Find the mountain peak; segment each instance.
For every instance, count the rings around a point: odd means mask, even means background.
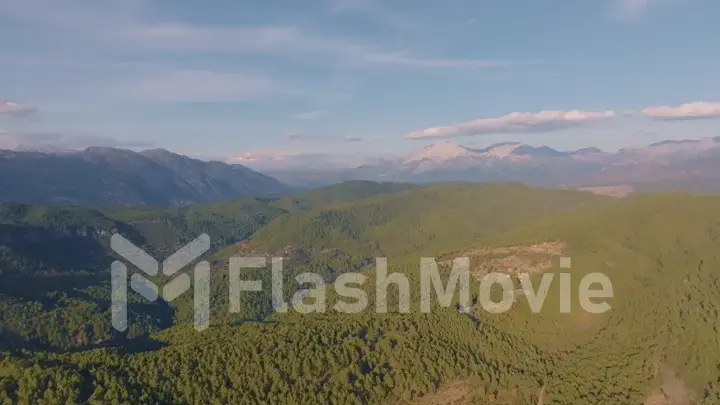
[[[486,148],[485,150],[489,150],[500,147],[514,146],[518,146],[522,144],[519,142],[511,141],[507,141],[509,142],[502,142],[493,144]]]
[[[604,152],[600,149],[596,147],[587,147],[579,149],[571,153],[573,155],[584,155],[599,154]]]
[[[653,158],[665,155],[674,155],[680,153],[694,153],[718,147],[714,138],[701,138],[699,139],[667,140],[651,144],[641,148],[625,149],[618,151],[624,153],[629,153],[637,155],[644,155],[649,158]]]
[[[176,155],[166,149],[160,148],[153,148],[155,149],[150,149],[144,150],[138,153],[145,155]]]
[[[132,155],[135,153],[129,150],[111,147],[103,146],[91,146],[78,153],[80,153],[89,156],[123,156]]]
[[[522,146],[522,144],[518,142],[505,142],[501,143],[494,144],[486,148],[478,151],[489,157],[501,158],[505,158],[511,156],[515,150]]]
[[[451,141],[447,141],[441,143],[429,145],[424,148],[420,151],[409,156],[404,162],[411,162],[425,160],[438,161],[442,161],[459,157],[467,156],[472,153],[469,149],[459,145]]]
[[[546,146],[535,147],[527,145],[516,146],[512,153],[513,155],[545,158],[552,157],[563,157],[569,154],[566,152],[561,152]]]
[[[166,149],[158,148],[154,149],[149,149],[139,152],[143,156],[153,159],[161,159],[165,160],[180,156],[174,153],[173,153]]]
[[[650,144],[646,147],[653,147],[671,145],[695,144],[702,142],[700,141],[702,140],[689,139],[685,139],[683,140],[666,140]]]

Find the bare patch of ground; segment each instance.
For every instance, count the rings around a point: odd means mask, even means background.
[[[413,405],[473,405],[473,388],[471,383],[467,380],[463,380],[444,385],[437,392],[412,401],[412,402],[407,403]]]
[[[660,373],[662,382],[661,386],[648,395],[643,404],[644,405],[690,405],[695,398],[694,393],[685,385],[684,381],[671,370],[666,368],[661,368]]]
[[[583,187],[581,187],[577,190],[589,192],[596,194],[603,195],[620,198],[626,197],[634,191],[634,187],[630,185],[614,185],[610,186]]]
[[[494,247],[482,247],[465,252],[461,256],[470,257],[473,264],[473,274],[479,278],[488,273],[497,272],[519,277],[544,272],[553,267],[554,260],[558,257],[562,256],[566,248],[566,243],[557,241],[538,244],[521,246]],[[452,260],[442,262],[447,265],[452,265]]]
[[[543,385],[540,390],[538,396],[538,400],[537,405],[543,405],[545,389],[545,386]]]
[[[478,392],[480,382],[471,378],[444,384],[437,392],[409,401],[400,401],[395,405],[466,405],[489,404],[505,405],[519,403],[517,393],[509,392],[497,392],[485,395]]]

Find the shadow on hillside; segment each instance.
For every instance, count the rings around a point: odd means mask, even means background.
[[[148,336],[141,336],[133,339],[127,339],[120,337],[109,341],[87,345],[80,347],[74,348],[64,351],[68,353],[78,353],[101,349],[110,349],[115,352],[122,355],[144,353],[156,351],[161,349],[167,345],[162,342],[153,339]]]

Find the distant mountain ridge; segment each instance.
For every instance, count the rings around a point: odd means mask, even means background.
[[[642,147],[607,152],[593,146],[564,152],[546,145],[536,146],[513,142],[498,143],[484,148],[472,148],[450,141],[433,144],[400,158],[378,159],[359,167],[323,169],[294,167],[284,171],[280,165],[261,174],[245,166],[214,161],[204,161],[176,154],[163,149],[152,149],[139,152],[106,147],[91,147],[81,151],[0,151],[0,201],[23,203],[110,206],[141,206],[168,207],[210,202],[250,196],[267,197],[286,195],[295,188],[313,188],[354,180],[422,184],[448,182],[496,183],[517,182],[533,186],[579,188],[590,190],[613,190],[619,187],[624,191],[675,190],[699,193],[720,193],[720,137],[661,141]]]
[[[698,139],[672,140],[654,143],[643,147],[622,149],[616,152],[607,152],[593,146],[569,151],[560,151],[547,146],[534,146],[513,142],[503,142],[479,149],[463,146],[451,141],[429,145],[416,152],[392,161],[345,170],[334,170],[331,174],[317,173],[315,178],[299,171],[281,173],[268,172],[289,184],[302,185],[311,178],[315,185],[348,180],[366,180],[423,183],[454,181],[475,182],[519,182],[535,186],[564,187],[596,187],[621,186],[635,190],[680,190],[707,193],[720,192],[720,145],[720,137]]]
[[[209,202],[249,196],[278,196],[291,192],[291,188],[272,178],[256,172],[244,166],[211,161],[207,162],[172,153],[163,149],[146,150],[141,152],[105,147],[91,147],[80,151],[44,152],[0,150],[0,200],[8,202],[50,204],[68,204],[110,206],[148,206],[167,207]]]

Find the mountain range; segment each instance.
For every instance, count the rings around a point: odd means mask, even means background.
[[[141,152],[105,147],[91,147],[81,151],[41,152],[0,150],[0,186],[3,201],[49,204],[74,204],[108,206],[176,206],[217,201],[248,196],[275,196],[288,193],[291,189],[273,178],[258,173],[244,166],[212,161],[207,162],[172,153],[162,149],[145,150]]]
[[[483,148],[472,148],[449,141],[430,145],[403,157],[378,159],[357,167],[327,169],[320,165],[288,168],[281,165],[262,166],[263,175],[244,165],[194,159],[161,149],[154,149],[137,152],[107,147],[91,147],[81,151],[58,151],[0,150],[0,186],[2,201],[24,203],[107,206],[138,206],[169,207],[211,202],[244,197],[275,197],[292,193],[294,189],[314,188],[354,180],[425,184],[447,182],[495,183],[502,182],[518,182],[534,186],[584,189],[588,191],[623,196],[633,192],[678,190],[699,193],[720,193],[720,137],[712,138],[664,141],[641,147],[609,152],[593,147],[570,151],[560,151],[547,146],[533,146],[516,142],[499,143]]]
[[[267,173],[289,184],[300,186],[314,186],[348,180],[376,180],[399,182],[428,183],[452,181],[485,182],[519,182],[538,186],[584,188],[595,190],[618,188],[640,191],[647,190],[682,190],[696,192],[714,192],[720,190],[720,177],[717,173],[720,166],[720,137],[712,138],[662,141],[644,147],[623,149],[616,152],[608,152],[592,147],[571,151],[560,151],[547,146],[532,146],[515,142],[500,143],[481,149],[470,148],[450,141],[427,146],[421,150],[406,156],[343,170],[323,171],[304,171],[296,169],[289,171],[267,169]]]

